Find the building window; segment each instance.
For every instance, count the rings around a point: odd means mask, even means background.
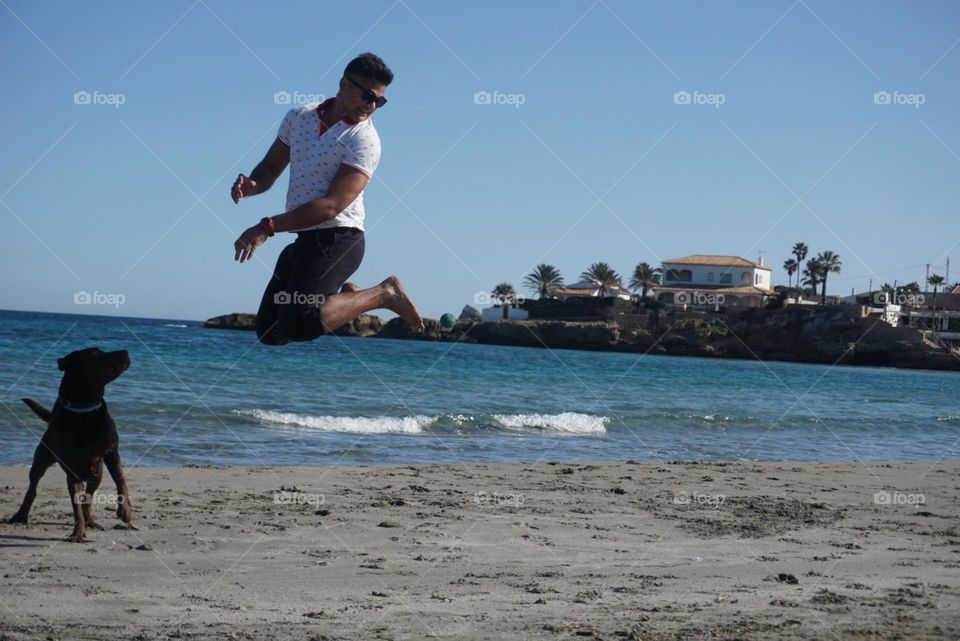
[[[755,275],[755,280],[754,284],[757,285],[761,284],[760,283],[760,275],[761,274],[757,273]]]
[[[720,274],[720,278],[719,282],[722,284],[732,284],[732,274],[728,273]]]
[[[670,269],[666,272],[666,281],[688,282],[692,282],[692,274],[691,270],[685,269],[680,270]]]
[[[707,281],[709,282],[713,282],[714,280],[714,273],[712,272],[708,272],[707,277]]]
[[[751,276],[749,272],[742,272],[740,280],[741,284],[745,285],[749,285],[751,282]]]

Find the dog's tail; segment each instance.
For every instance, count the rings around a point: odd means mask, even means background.
[[[46,422],[49,422],[52,415],[52,413],[37,402],[29,398],[22,398],[23,402],[38,416]]]

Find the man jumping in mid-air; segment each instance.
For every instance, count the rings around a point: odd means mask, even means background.
[[[245,231],[235,242],[235,259],[242,263],[253,256],[257,248],[276,232],[297,232],[297,239],[282,250],[262,298],[256,320],[256,331],[261,343],[279,346],[290,341],[308,341],[335,330],[368,310],[386,308],[400,315],[416,332],[424,329],[421,317],[396,276],[391,276],[375,287],[363,290],[345,281],[359,268],[364,254],[364,207],[362,193],[379,162],[381,153],[380,141],[371,119],[373,112],[387,103],[384,93],[394,75],[381,59],[372,53],[363,53],[347,65],[335,97],[322,102],[295,107],[286,114],[273,145],[248,177],[240,173],[230,191],[235,204],[242,198],[266,192],[289,164],[290,172],[285,213],[266,217]]]

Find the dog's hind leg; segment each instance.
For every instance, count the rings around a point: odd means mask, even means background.
[[[118,446],[104,456],[104,462],[116,486],[118,506],[117,509],[117,517],[125,523],[129,525],[132,519],[132,508],[129,497],[129,494],[119,453]]]
[[[28,523],[28,515],[36,496],[38,484],[40,480],[49,467],[53,465],[56,461],[54,455],[42,440],[35,452],[34,459],[29,472],[29,486],[23,500],[20,508],[15,515],[9,519],[9,523]]]
[[[84,505],[89,499],[84,491],[84,482],[67,473],[67,483],[68,491],[73,508],[74,516],[74,528],[72,533],[64,539],[69,542],[82,543],[85,541],[85,532]]]
[[[103,468],[102,463],[98,463],[96,467],[96,473],[86,482],[86,490],[87,500],[83,503],[82,508],[85,524],[87,529],[91,529],[104,530],[104,527],[94,520],[92,505],[94,499],[94,495],[101,482],[102,478]]]

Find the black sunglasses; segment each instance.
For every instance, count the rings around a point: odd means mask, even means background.
[[[344,77],[362,92],[362,97],[365,103],[374,103],[377,108],[382,108],[388,101],[386,97],[377,95],[348,76]]]

